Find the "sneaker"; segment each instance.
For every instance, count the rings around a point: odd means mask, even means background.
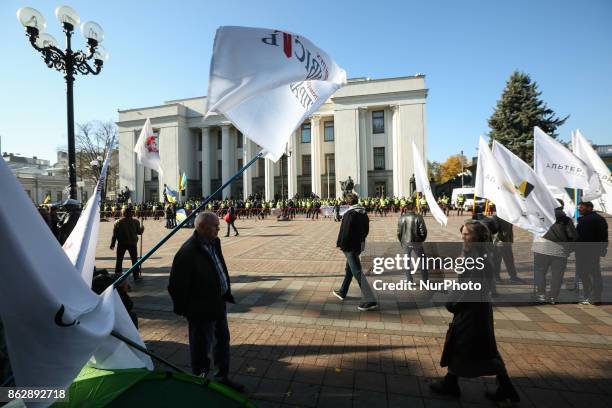
[[[542,294],[538,294],[536,297],[536,302],[542,304],[546,303],[546,296]]]
[[[557,303],[556,299],[552,297],[549,300],[549,304],[554,305]]]
[[[591,305],[595,304],[590,300],[592,299],[587,298],[579,302],[579,304],[584,305]]]
[[[344,297],[339,290],[332,290],[332,294],[342,301],[345,299],[345,295]]]
[[[444,379],[436,381],[429,384],[430,391],[436,394],[450,396],[458,398],[460,397],[461,393],[458,383],[449,382]]]
[[[239,236],[239,234],[237,231],[234,236]]]
[[[223,237],[229,237],[229,234],[227,234]]]
[[[513,277],[512,276],[509,280],[510,282],[518,284],[527,284],[527,282],[523,279],[522,279],[517,276]]]
[[[358,306],[358,310],[363,311],[367,311],[375,309],[379,306],[378,305],[376,302],[365,302]]]
[[[223,378],[215,378],[215,381],[232,389],[238,392],[242,392],[245,388],[244,385],[238,383],[233,381],[226,377],[221,377]]]

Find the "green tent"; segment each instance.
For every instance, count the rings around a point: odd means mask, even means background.
[[[68,389],[68,402],[57,402],[52,406],[57,408],[78,407],[88,408],[93,407],[146,407],[150,408],[161,407],[193,407],[197,406],[210,407],[256,407],[246,397],[227,387],[200,377],[187,374],[159,371],[150,371],[143,369],[101,370],[86,365]]]

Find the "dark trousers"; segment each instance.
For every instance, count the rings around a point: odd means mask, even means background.
[[[514,278],[518,276],[517,275],[512,248],[512,243],[508,242],[501,242],[496,245],[497,255],[495,261],[495,277],[499,279],[501,278],[501,262],[503,258],[505,266],[510,278]]]
[[[579,247],[576,251],[576,274],[583,283],[583,294],[585,299],[589,299],[595,302],[600,302],[602,297],[603,283],[600,262],[600,253],[599,249],[592,249],[584,247]],[[591,244],[580,244],[578,245],[589,245]]]
[[[118,243],[116,253],[116,261],[115,274],[122,274],[122,267],[124,256],[127,249],[133,266],[137,261],[138,259],[137,244],[125,245]],[[140,276],[140,271],[136,269],[133,273],[135,278]]]
[[[217,377],[227,377],[229,372],[230,356],[230,334],[227,319],[227,315],[223,319],[212,321],[188,320],[189,343],[191,364],[193,375],[199,375],[209,372],[211,363],[209,355],[212,351],[215,366],[219,369]]]
[[[415,260],[419,258],[423,259],[419,264],[419,268],[421,273],[421,277],[423,281],[428,281],[428,272],[427,265],[422,262],[426,261],[424,254],[423,243],[419,242],[414,242],[406,245],[405,250],[408,257]],[[407,271],[406,273],[408,281],[413,281],[413,275],[415,271]]]
[[[546,276],[550,268],[552,277],[551,281],[550,296],[555,299],[558,298],[567,262],[567,257],[557,257],[538,253],[534,253],[534,272],[537,291],[538,295],[546,295]]]
[[[235,228],[234,220],[230,221],[232,222],[227,223],[227,232],[226,236],[229,236],[230,232],[230,225],[234,230],[235,234],[238,235],[238,231],[236,227]]]
[[[353,276],[361,288],[362,297],[365,302],[375,302],[376,300],[369,284],[365,276],[362,272],[362,269],[359,257],[360,252],[355,251],[353,252],[343,252],[346,258],[345,271],[345,276],[340,291],[343,297],[347,295]]]

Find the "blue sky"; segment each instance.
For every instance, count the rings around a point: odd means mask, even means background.
[[[571,129],[578,128],[595,143],[612,143],[612,0],[580,2],[559,0],[527,1],[317,1],[124,1],[72,1],[68,3],[79,12],[82,21],[93,20],[102,25],[106,33],[105,47],[111,56],[100,76],[78,77],[75,86],[75,117],[77,122],[117,119],[117,110],[160,104],[167,100],[206,95],[209,63],[215,29],[222,24],[277,28],[300,33],[328,52],[351,77],[383,78],[425,73],[428,90],[427,111],[428,159],[441,161],[463,149],[466,155],[474,155],[479,135],[488,132],[487,122],[510,74],[517,69],[528,73],[537,82],[546,102],[559,116],[572,115],[560,131],[562,139],[568,140]],[[36,8],[47,18],[47,31],[59,40],[64,37],[54,15],[55,2],[39,0],[24,1],[2,0],[0,4],[0,33],[3,62],[0,67],[0,134],[4,151],[54,160],[57,147],[66,144],[65,83],[60,73],[47,68],[36,51],[30,46],[16,17],[16,10],[24,5]],[[78,32],[74,43],[82,49],[86,43]]]

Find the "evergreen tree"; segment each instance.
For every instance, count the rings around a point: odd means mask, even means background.
[[[569,115],[562,119],[556,117],[555,112],[547,106],[545,102],[539,98],[541,95],[536,82],[532,82],[530,76],[521,72],[515,71],[507,82],[501,97],[493,114],[487,123],[491,129],[489,136],[503,145],[528,163],[532,163],[533,153],[533,129],[536,125],[549,135],[556,138],[556,129],[566,121]]]

